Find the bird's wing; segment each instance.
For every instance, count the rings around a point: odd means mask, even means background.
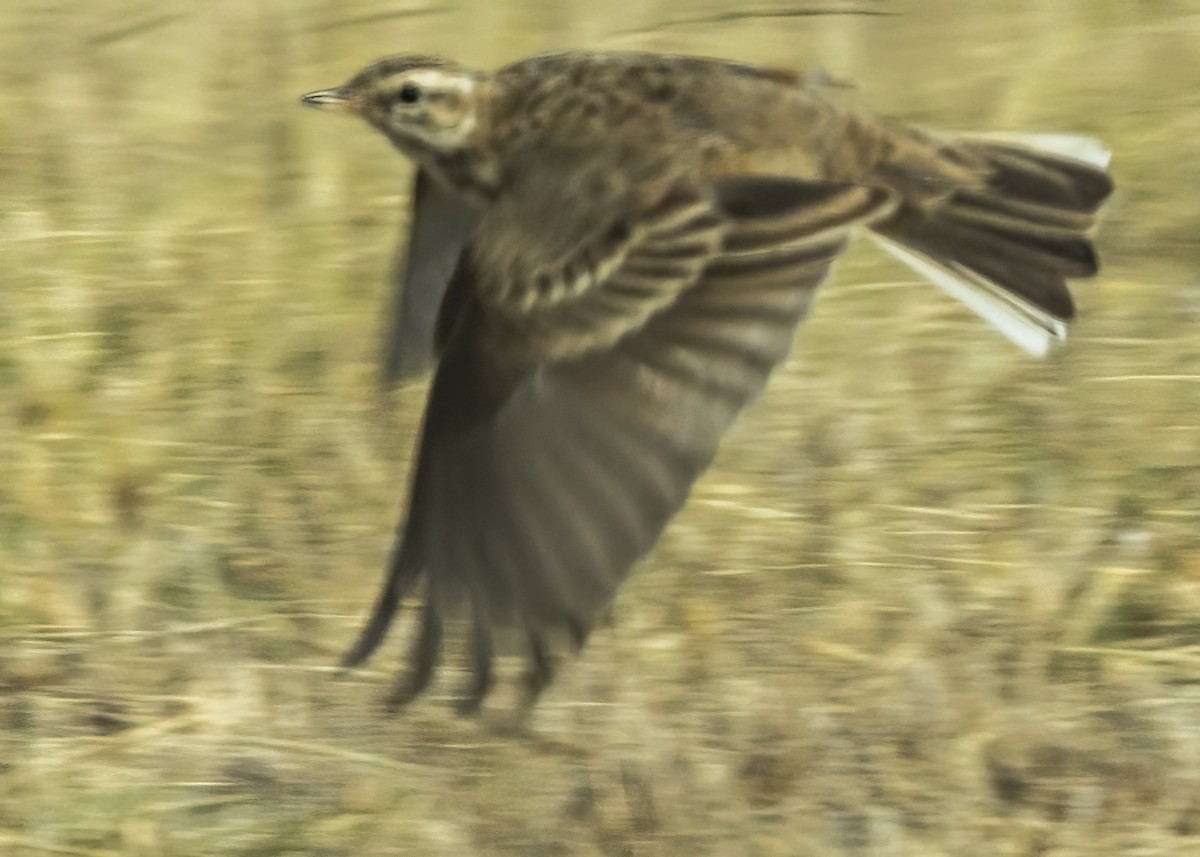
[[[483,221],[450,292],[470,294],[441,357],[428,403],[406,524],[393,557],[387,586],[347,663],[359,663],[379,644],[403,596],[422,575],[429,578],[424,623],[406,696],[421,690],[436,660],[442,617],[463,604],[474,619],[476,695],[487,692],[493,627],[516,626],[528,632],[536,666],[543,666],[547,634],[582,641],[634,562],[649,550],[714,455],[721,436],[790,349],[792,334],[854,226],[875,219],[891,207],[889,192],[871,188],[767,178],[723,179],[703,194],[678,190],[623,225],[604,224],[545,280],[523,282],[501,276],[507,269],[538,276],[545,259],[490,258],[490,213]],[[507,242],[496,255],[512,253]]]
[[[479,220],[481,209],[468,198],[443,186],[422,169],[417,171],[412,190],[412,216],[405,248],[405,263],[397,265],[393,279],[394,289],[385,332],[383,380],[388,385],[415,377],[427,371],[437,359],[439,348],[436,338],[437,318],[444,294],[460,256]]]

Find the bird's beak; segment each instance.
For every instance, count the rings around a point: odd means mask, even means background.
[[[353,100],[351,95],[344,86],[311,92],[302,96],[301,103],[311,107],[325,109],[335,109],[353,112]]]

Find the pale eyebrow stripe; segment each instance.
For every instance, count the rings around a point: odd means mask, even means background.
[[[450,73],[440,69],[431,68],[410,70],[394,74],[384,79],[379,86],[380,90],[389,94],[397,91],[409,82],[426,88],[433,92],[450,88],[455,89],[464,94],[470,94],[475,87],[475,82],[465,75]]]

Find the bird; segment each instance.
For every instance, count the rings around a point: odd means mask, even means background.
[[[477,713],[495,686],[497,648],[506,640],[525,654],[524,701],[532,707],[568,655],[579,651],[633,567],[650,551],[711,461],[725,432],[790,352],[795,329],[809,313],[815,293],[854,233],[866,233],[1035,356],[1062,341],[1075,311],[1067,280],[1096,275],[1099,262],[1090,236],[1098,212],[1114,188],[1103,143],[1083,136],[950,134],[870,113],[833,99],[817,75],[723,59],[653,53],[570,50],[533,56],[488,72],[433,55],[403,54],[376,59],[340,86],[303,94],[302,104],[344,112],[365,120],[415,165],[406,261],[398,271],[384,348],[383,379],[391,386],[431,375],[407,503],[374,610],[342,663],[357,667],[378,649],[406,599],[420,601],[420,618],[409,655],[387,703],[397,709],[425,692],[440,663],[448,621],[466,629],[468,678],[457,697],[460,712]]]

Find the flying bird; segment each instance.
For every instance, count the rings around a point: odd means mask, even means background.
[[[406,265],[400,273],[386,341],[385,374],[389,384],[433,372],[410,490],[409,503],[374,611],[344,663],[357,666],[380,646],[404,599],[424,584],[420,621],[407,672],[389,701],[401,706],[425,690],[438,665],[447,617],[468,620],[470,679],[459,700],[462,711],[476,711],[492,688],[498,631],[516,628],[527,643],[529,701],[551,682],[562,643],[580,648],[633,565],[650,550],[713,458],[722,436],[786,355],[817,289],[853,234],[862,230],[1035,356],[1062,339],[1075,309],[1065,281],[1094,275],[1099,265],[1088,233],[1112,186],[1101,144],[1068,134],[1015,137],[943,134],[849,108],[829,98],[816,76],[724,60],[645,53],[570,51],[527,58],[490,73],[424,54],[377,59],[341,86],[306,94],[303,103],[360,116],[416,164]]]

